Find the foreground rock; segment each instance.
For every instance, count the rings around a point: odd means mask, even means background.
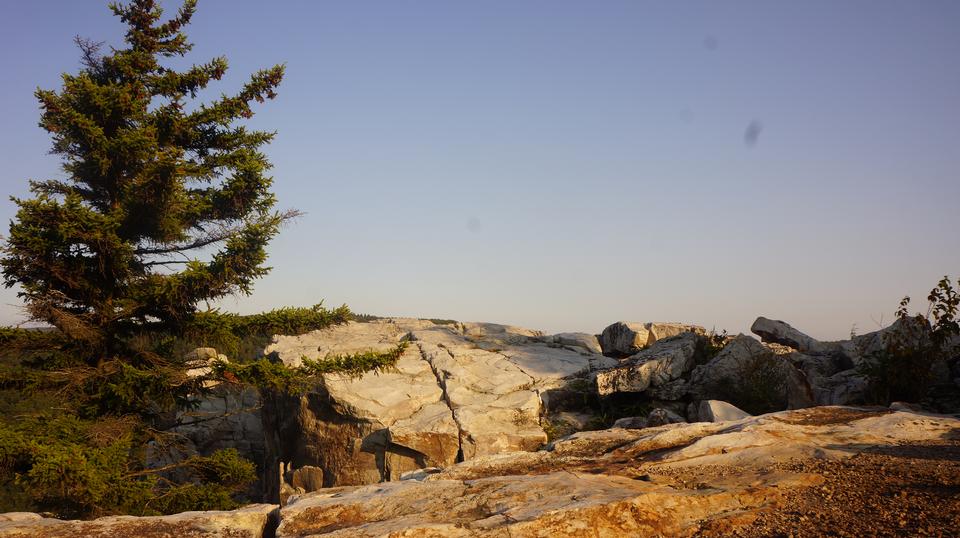
[[[85,537],[91,538],[259,538],[270,535],[277,524],[278,506],[261,504],[230,511],[189,512],[167,516],[151,517],[118,516],[101,518],[90,521],[64,521],[27,513],[0,514],[0,537],[61,538]]]
[[[860,452],[942,441],[960,431],[960,419],[878,409],[827,407],[784,412],[730,422],[674,424],[643,430],[617,429],[579,433],[552,443],[547,451],[480,457],[437,473],[416,475],[420,479],[366,486],[338,488],[299,496],[282,510],[278,536],[380,537],[385,536],[512,536],[655,535],[686,536],[701,532],[732,534],[732,529],[748,528],[760,515],[780,507],[791,494],[824,483],[823,475],[807,471],[802,462],[845,460]],[[954,462],[943,479],[960,486],[960,464]]]

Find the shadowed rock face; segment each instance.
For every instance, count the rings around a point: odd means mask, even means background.
[[[594,534],[616,536],[659,535],[688,536],[721,520],[727,526],[751,521],[762,511],[778,507],[791,490],[819,484],[824,478],[815,474],[791,471],[787,462],[842,459],[872,446],[889,446],[947,437],[960,430],[960,419],[876,409],[829,407],[783,412],[731,422],[676,424],[642,430],[616,429],[579,433],[552,443],[546,451],[479,457],[438,473],[418,475],[420,479],[357,487],[337,488],[296,497],[282,510],[278,536],[380,537],[385,536],[581,536]],[[693,486],[676,478],[692,468],[698,479]]]

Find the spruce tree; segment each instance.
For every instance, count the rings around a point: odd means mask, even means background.
[[[82,54],[82,67],[77,74],[64,74],[60,91],[38,89],[36,93],[42,112],[40,126],[53,136],[53,153],[62,156],[64,178],[30,181],[31,198],[13,200],[19,207],[4,248],[2,263],[5,286],[19,285],[30,318],[51,324],[85,350],[85,360],[95,364],[121,352],[125,337],[147,326],[175,327],[189,319],[200,302],[236,293],[250,293],[252,282],[267,273],[265,246],[292,212],[276,212],[268,159],[261,150],[275,133],[247,129],[240,122],[253,115],[252,103],[272,99],[285,71],[282,64],[256,72],[238,93],[207,103],[197,103],[197,93],[224,76],[228,62],[222,57],[179,71],[168,66],[174,58],[185,56],[192,47],[183,31],[195,12],[196,0],[186,0],[175,16],[164,21],[155,0],[133,0],[127,4],[111,4],[109,9],[127,25],[124,47],[101,53],[100,44],[77,38]]]

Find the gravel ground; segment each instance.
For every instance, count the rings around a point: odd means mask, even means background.
[[[754,514],[737,514],[704,524],[698,536],[781,537],[831,536],[856,538],[880,536],[924,536],[947,537],[960,536],[960,434],[954,438],[919,444],[911,444],[864,450],[842,461],[809,460],[788,462],[774,466],[775,470],[818,474],[824,479],[820,486],[796,489],[787,493],[780,508]],[[729,474],[721,470],[713,470],[714,475]],[[674,480],[683,480],[684,476],[672,476]],[[691,480],[696,478],[696,473],[688,475]],[[706,476],[699,474],[701,483]]]

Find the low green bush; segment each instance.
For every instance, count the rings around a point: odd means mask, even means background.
[[[298,334],[349,321],[351,314],[346,305],[329,311],[320,305],[309,308],[285,308],[248,316],[210,311],[197,314],[176,329],[145,324],[124,341],[114,355],[95,360],[58,331],[0,327],[0,511],[48,511],[59,517],[85,518],[111,514],[151,515],[193,510],[230,509],[245,501],[243,493],[256,478],[255,466],[233,450],[221,450],[205,456],[163,451],[177,445],[176,436],[161,429],[178,410],[192,408],[209,389],[204,386],[205,377],[189,377],[183,354],[196,347],[211,345],[232,358],[216,371],[223,380],[290,391],[305,390],[318,374],[337,372],[353,375],[392,368],[407,344],[390,351],[305,359],[300,368],[289,368],[265,359],[252,360],[273,334]],[[172,461],[169,465],[148,469],[148,446],[154,453],[151,461]]]
[[[945,367],[948,360],[955,359],[954,355],[958,350],[952,348],[960,332],[958,320],[958,307],[960,303],[960,295],[954,288],[948,276],[944,276],[928,296],[927,314],[908,314],[910,297],[904,297],[896,313],[897,321],[883,336],[882,346],[878,349],[861,352],[864,358],[858,369],[868,379],[867,403],[887,405],[893,401],[917,402],[927,396],[932,386],[936,383],[935,372],[938,363]]]
[[[726,401],[751,414],[757,415],[786,409],[788,404],[787,381],[784,360],[771,352],[765,352],[751,357],[741,362],[731,377],[723,377],[707,388],[705,397]]]

